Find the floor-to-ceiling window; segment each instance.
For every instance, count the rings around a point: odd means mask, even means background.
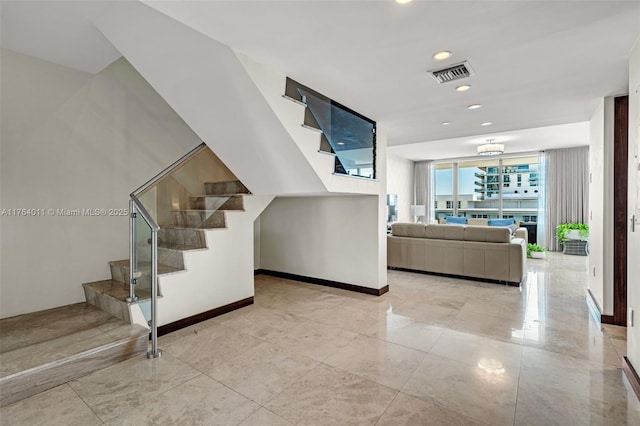
[[[464,216],[470,218],[485,218],[490,219],[499,217],[499,194],[500,190],[498,178],[498,159],[488,159],[490,160],[466,161],[462,161],[458,163],[458,216]]]
[[[453,197],[453,163],[441,163],[434,166],[434,184],[435,188],[434,207],[434,217],[439,220],[446,216],[454,214]]]
[[[503,190],[502,199],[503,200],[502,213],[503,217],[508,218],[513,218],[519,222],[537,222],[538,200],[539,189],[538,186],[538,156],[525,157],[508,158],[502,159]]]
[[[435,190],[435,200],[434,211],[437,220],[449,215],[464,216],[470,218],[513,218],[520,223],[533,223],[537,222],[538,196],[538,155],[527,156],[470,160],[464,159],[457,161],[436,164],[434,168]]]

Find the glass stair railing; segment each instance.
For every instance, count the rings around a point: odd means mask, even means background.
[[[305,117],[303,126],[321,131],[320,151],[326,152],[336,155],[334,173],[345,175],[375,179],[376,127],[375,122],[351,110],[307,87],[287,78],[285,97],[292,99],[306,106]]]
[[[184,254],[189,251],[207,249],[205,230],[226,227],[225,210],[244,210],[243,194],[249,194],[248,190],[222,162],[202,143],[135,191],[130,196],[130,224],[129,293],[128,302],[139,302],[142,311],[151,328],[152,348],[146,356],[153,358],[161,356],[161,351],[157,348],[158,298],[162,296],[158,283],[158,275],[185,270]],[[150,307],[146,306],[150,297]]]

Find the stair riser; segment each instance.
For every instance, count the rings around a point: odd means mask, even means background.
[[[59,363],[54,363],[34,369],[1,381],[0,386],[2,390],[0,405],[2,407],[76,379],[90,373],[116,364],[146,351],[148,342],[148,336],[144,335],[120,341],[98,351],[93,350]]]
[[[217,211],[212,214],[210,212],[186,211],[178,211],[173,213],[174,217],[174,226],[192,228],[210,229],[213,228],[226,228],[226,222],[224,212]]]
[[[243,196],[235,195],[233,196],[227,196],[219,197],[215,196],[199,197],[195,197],[191,198],[190,205],[190,209],[209,210],[244,210]]]
[[[208,195],[235,194],[249,193],[249,190],[239,181],[229,181],[227,182],[205,183],[205,193]]]
[[[86,286],[83,286],[86,302],[128,323],[131,322],[128,306],[124,301],[120,301],[101,293],[97,292],[91,288]]]
[[[185,269],[184,267],[183,252],[166,248],[158,247],[157,263],[165,265],[180,269]],[[145,246],[138,249],[138,255],[140,259],[145,259],[150,262],[151,256],[151,250],[150,246]]]
[[[158,233],[158,239],[160,243],[166,243],[184,245],[196,248],[206,248],[206,240],[204,231],[196,229],[161,229]]]
[[[130,270],[128,266],[122,266],[110,263],[111,279],[115,281],[122,282],[126,286],[129,282],[129,278]]]

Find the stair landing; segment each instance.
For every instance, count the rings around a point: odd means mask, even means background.
[[[0,320],[0,386],[2,390],[0,398],[0,406],[4,406],[70,381],[94,371],[120,362],[147,350],[148,330],[141,326],[128,324],[87,303],[80,303],[42,311],[21,315]]]

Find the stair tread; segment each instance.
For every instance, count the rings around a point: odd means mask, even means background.
[[[213,213],[218,212],[222,212],[227,210],[217,209],[181,209],[179,210],[173,210],[171,211],[175,213],[182,212],[211,212]]]
[[[160,275],[167,274],[184,271],[184,269],[178,268],[168,265],[158,263],[158,274]],[[109,263],[119,267],[129,267],[129,262],[128,258],[123,260],[111,261]],[[138,262],[140,269],[145,270],[150,270],[151,262]]]
[[[129,296],[129,290],[127,289],[125,284],[119,281],[111,280],[102,280],[97,282],[84,283],[82,287],[88,287],[99,293],[109,296],[124,304],[125,303],[125,298]],[[144,289],[136,288],[135,293],[139,298],[139,300],[145,300],[151,298],[150,290]]]
[[[87,303],[80,303],[43,311],[26,314],[0,320],[0,344],[2,348],[2,362],[0,366],[0,385],[2,389],[0,396],[0,406],[4,406],[68,382],[99,369],[105,368],[146,351],[149,331],[146,327],[129,324]]]
[[[188,251],[205,250],[208,248],[206,247],[202,247],[192,246],[180,244],[171,243],[163,242],[159,242],[158,244],[158,248],[169,249],[167,250],[184,251]]]
[[[236,197],[236,198],[252,194],[246,193],[224,193],[220,194],[210,194],[194,195],[189,198],[229,198]]]
[[[129,324],[87,303],[69,305],[71,310],[77,310],[77,305],[84,305],[83,310],[76,315],[64,316],[64,309],[57,308],[53,315],[50,310],[20,315],[20,322],[24,327],[17,329],[9,325],[7,320],[12,320],[17,317],[0,320],[0,327],[2,339],[2,363],[0,367],[0,380],[5,379],[20,372],[59,361],[102,346],[108,346],[118,341],[133,339],[148,334],[148,330],[142,326]],[[36,319],[39,315],[47,318],[47,326],[43,327]]]

